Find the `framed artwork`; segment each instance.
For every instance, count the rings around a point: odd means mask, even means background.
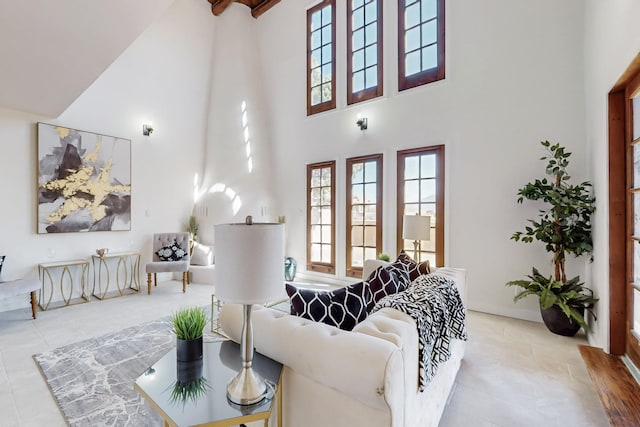
[[[38,234],[55,233],[103,231],[125,231],[131,229],[131,141],[127,139],[104,135],[38,122]]]

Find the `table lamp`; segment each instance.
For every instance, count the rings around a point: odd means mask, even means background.
[[[244,224],[222,224],[214,226],[216,253],[215,281],[216,287],[216,297],[227,303],[242,304],[244,319],[241,340],[241,352],[242,368],[234,378],[227,384],[227,396],[230,401],[239,405],[249,405],[257,403],[264,399],[270,390],[267,384],[252,368],[253,352],[253,333],[251,316],[252,304],[262,304],[279,299],[284,293],[283,261],[284,257],[284,224],[274,223],[253,223],[250,216]]]
[[[421,241],[426,241],[430,240],[431,216],[422,216],[417,214],[415,215],[404,215],[403,222],[403,229],[402,238],[408,240],[413,240],[414,250],[414,260],[419,263],[418,254],[418,248]]]

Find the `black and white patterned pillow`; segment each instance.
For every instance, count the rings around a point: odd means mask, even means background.
[[[0,275],[2,270],[2,269],[6,256],[0,256]]]
[[[366,282],[359,282],[348,286],[330,291],[315,290],[298,288],[290,284],[286,284],[286,291],[291,301],[291,314],[311,320],[320,322],[337,327],[344,330],[352,330],[355,325],[366,318],[369,295],[369,290]]]
[[[419,263],[414,260],[402,249],[394,265],[401,264],[405,265],[409,273],[409,277],[411,282],[412,282],[416,279],[422,275],[431,273],[430,269],[429,260]]]
[[[156,253],[162,261],[178,261],[182,259],[186,256],[187,252],[183,249],[177,244],[175,239],[173,242],[159,249]]]
[[[370,312],[378,301],[385,297],[405,290],[409,282],[409,277],[406,269],[392,265],[384,267],[380,265],[365,281],[368,285],[370,293],[370,297],[366,311]]]

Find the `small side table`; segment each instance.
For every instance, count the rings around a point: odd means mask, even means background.
[[[257,420],[264,420],[264,426],[268,427],[271,414],[274,408],[277,408],[277,426],[282,427],[282,364],[256,352],[253,359],[253,369],[269,382],[273,389],[273,397],[253,405],[241,406],[228,401],[226,394],[226,383],[237,374],[241,367],[240,346],[232,341],[205,343],[203,348],[202,375],[205,385],[202,392],[197,393],[192,397],[177,401],[172,398],[172,392],[177,384],[177,367],[175,347],[135,380],[134,387],[163,418],[165,426],[179,427],[184,426],[220,426],[228,427]]]
[[[108,253],[102,256],[92,255],[93,273],[93,295],[100,300],[117,296],[122,296],[128,293],[139,292],[140,288],[139,273],[140,257],[140,253],[132,252],[121,252],[117,253]],[[110,291],[111,277],[111,272],[109,266],[110,260],[112,264],[116,263],[115,272],[115,279],[117,290]]]
[[[55,289],[54,279],[52,273],[54,270],[61,269],[59,280],[59,287],[62,298],[62,303],[51,307],[55,308],[81,302],[88,302],[90,299],[86,291],[86,286],[88,279],[88,272],[89,262],[86,260],[70,260],[57,262],[43,263],[38,265],[39,276],[42,286],[40,292],[39,304],[42,310],[47,310],[52,300]],[[73,298],[74,284],[74,278],[71,270],[75,268],[80,268],[80,290],[81,294],[79,298]],[[66,276],[69,280],[64,280]]]

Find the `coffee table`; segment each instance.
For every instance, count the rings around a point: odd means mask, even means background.
[[[276,405],[278,427],[282,427],[282,365],[256,352],[253,359],[253,367],[273,388],[273,396],[254,405],[246,406],[235,405],[226,398],[226,384],[240,370],[241,362],[239,345],[231,341],[204,343],[202,365],[202,376],[205,380],[206,384],[202,392],[195,397],[177,401],[172,398],[172,392],[177,381],[177,365],[175,347],[135,380],[134,389],[143,396],[162,417],[166,426],[235,426],[239,424],[264,419],[264,426],[267,427],[272,411]]]

